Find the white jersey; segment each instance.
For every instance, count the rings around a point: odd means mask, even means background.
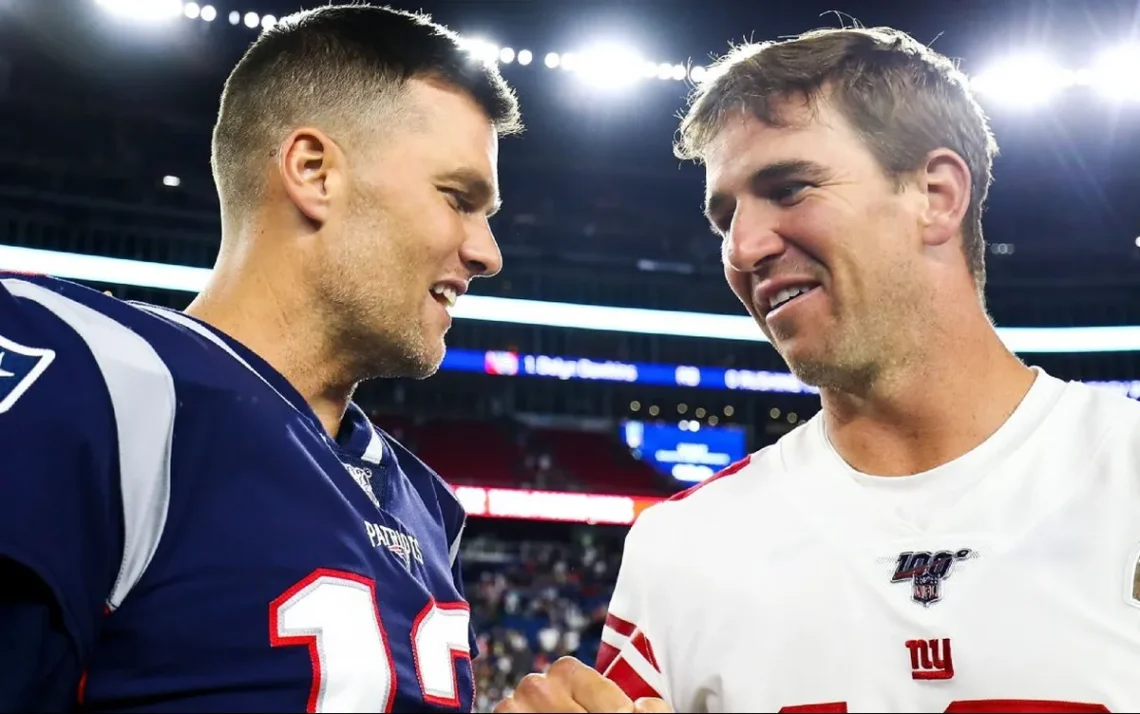
[[[854,472],[831,447],[820,415],[726,472],[643,513],[628,536],[597,666],[632,696],[661,695],[679,712],[1137,712],[1140,704],[1140,404],[1098,388],[1061,381],[1038,370],[1034,385],[1013,415],[989,440],[953,462],[909,478],[873,478]]]

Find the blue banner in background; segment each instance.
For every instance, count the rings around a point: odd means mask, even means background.
[[[795,394],[817,394],[818,390],[801,383],[789,373],[680,365],[670,365],[519,354],[503,351],[481,351],[457,349],[448,349],[441,370],[468,372],[500,376],[528,376],[560,379],[631,383],[648,385]]]
[[[483,351],[449,348],[441,367],[445,371],[467,372],[499,376],[526,376],[578,381],[620,382],[656,386],[701,388],[705,389],[790,394],[818,394],[818,389],[802,384],[792,374],[785,372],[660,364],[521,354],[504,351]],[[1086,381],[1091,385],[1109,389],[1132,399],[1140,399],[1140,380],[1117,380],[1113,381]]]

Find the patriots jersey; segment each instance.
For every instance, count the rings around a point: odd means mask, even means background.
[[[179,312],[118,300],[76,284],[49,278],[0,272],[0,560],[24,567],[47,585],[83,673],[74,701],[89,711],[471,711],[474,692],[471,660],[476,648],[456,557],[465,515],[453,493],[436,474],[350,404],[336,439],[328,435],[299,393],[273,368],[235,340]]]

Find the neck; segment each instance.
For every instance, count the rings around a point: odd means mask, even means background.
[[[1016,409],[1034,381],[1035,374],[1003,345],[982,310],[961,320],[967,324],[941,325],[942,332],[926,330],[921,351],[881,377],[868,393],[857,395],[820,390],[828,437],[841,456],[853,468],[864,473],[886,476],[910,475],[926,471],[964,455],[990,437]]]
[[[206,287],[184,311],[230,336],[258,355],[281,374],[303,397],[328,433],[335,438],[355,386],[355,380],[349,377],[352,368],[338,357],[317,310],[313,310],[296,262],[275,258],[273,250],[258,255],[255,246],[243,250],[227,249],[225,243]],[[251,245],[254,241],[233,241],[239,245]]]

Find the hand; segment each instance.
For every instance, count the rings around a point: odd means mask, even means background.
[[[495,714],[542,712],[557,713],[602,712],[626,713],[647,712],[673,712],[668,704],[658,698],[643,698],[634,702],[615,684],[590,667],[571,657],[563,657],[554,663],[545,674],[532,673],[523,678],[511,696],[500,702],[494,709]]]

